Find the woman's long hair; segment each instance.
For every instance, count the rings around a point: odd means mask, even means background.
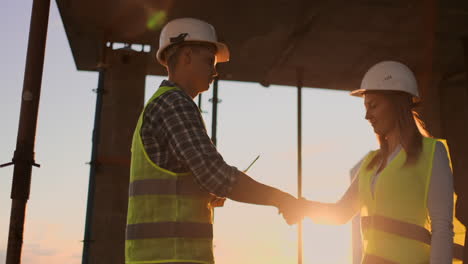
[[[379,91],[380,94],[385,94],[385,96],[390,102],[394,110],[391,114],[396,115],[397,119],[396,125],[400,134],[401,144],[407,155],[405,166],[414,164],[418,159],[422,149],[422,143],[423,137],[431,137],[427,131],[423,122],[420,118],[418,113],[415,111],[416,103],[414,103],[411,95],[405,92],[385,91]],[[384,160],[388,158],[389,153],[387,139],[382,135],[377,135],[380,147],[380,151],[374,157],[368,165],[366,169],[371,169],[381,165]]]

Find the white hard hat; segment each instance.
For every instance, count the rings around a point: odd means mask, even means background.
[[[383,61],[371,67],[367,72],[362,80],[360,89],[355,90],[351,92],[351,95],[361,97],[367,91],[402,91],[411,94],[415,98],[419,98],[418,85],[415,77],[412,71],[405,65],[399,62],[393,61]]]
[[[157,59],[162,65],[166,66],[166,60],[162,57],[163,53],[170,45],[182,42],[205,42],[214,44],[217,48],[216,57],[218,62],[225,62],[229,61],[229,49],[225,44],[217,41],[216,33],[213,26],[201,20],[192,18],[180,18],[171,21],[165,25],[161,32],[159,42],[159,48],[156,55]]]

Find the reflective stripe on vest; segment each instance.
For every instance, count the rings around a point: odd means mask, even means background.
[[[408,223],[385,217],[375,215],[371,216],[361,217],[361,226],[363,230],[371,228],[394,234],[400,236],[419,241],[426,244],[431,245],[431,232],[424,228],[420,226],[414,224]],[[453,243],[453,259],[463,260],[463,254],[464,246],[459,244]]]
[[[132,141],[132,157],[131,162],[125,250],[126,264],[179,263],[197,263],[210,264],[214,263],[213,249],[212,207],[208,204],[211,198],[209,193],[202,191],[192,175],[188,173],[175,173],[164,169],[153,163],[146,152],[140,135],[143,118],[143,110],[135,130]],[[160,87],[147,104],[166,92],[179,88],[171,87]]]
[[[147,195],[151,194],[166,195],[206,195],[206,192],[202,191],[198,185],[197,185],[192,177],[183,176],[176,179],[151,179],[137,180],[130,183],[129,190],[129,196]]]
[[[163,222],[158,222],[156,223],[150,223],[132,224],[127,226],[126,234],[126,238],[131,240],[138,239],[163,238],[171,237],[188,238],[213,238],[213,233],[212,224],[202,223],[197,223]]]

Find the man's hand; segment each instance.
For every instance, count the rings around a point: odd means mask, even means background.
[[[210,202],[210,206],[214,208],[215,207],[220,207],[224,206],[224,202],[226,201],[226,198],[216,196],[212,194],[210,194],[211,198]]]
[[[287,194],[280,201],[278,205],[279,213],[281,213],[283,216],[286,222],[290,225],[296,224],[304,218],[303,206],[303,202],[300,200],[291,195]]]

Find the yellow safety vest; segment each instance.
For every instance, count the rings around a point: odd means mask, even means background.
[[[209,194],[201,190],[190,173],[176,173],[163,169],[151,161],[143,146],[140,134],[144,111],[143,109],[133,136],[128,208],[125,250],[126,264],[139,264],[184,262],[203,263],[209,264],[214,263],[213,250],[212,208],[209,204],[210,198]],[[154,100],[166,92],[178,88],[161,86],[148,103]]]
[[[394,263],[403,264],[429,264],[430,257],[431,229],[430,220],[426,203],[432,171],[433,160],[436,142],[441,141],[446,145],[444,140],[438,140],[430,138],[423,138],[422,152],[417,162],[413,165],[404,166],[406,159],[406,152],[402,149],[397,155],[381,172],[375,184],[374,194],[371,190],[371,182],[377,168],[366,169],[372,158],[376,155],[377,151],[370,152],[362,163],[359,175],[359,193],[361,208],[361,229],[363,241],[363,263],[367,264],[390,264]],[[462,259],[465,230],[464,226],[454,217],[455,242],[454,247],[454,263],[460,263],[458,259]]]

